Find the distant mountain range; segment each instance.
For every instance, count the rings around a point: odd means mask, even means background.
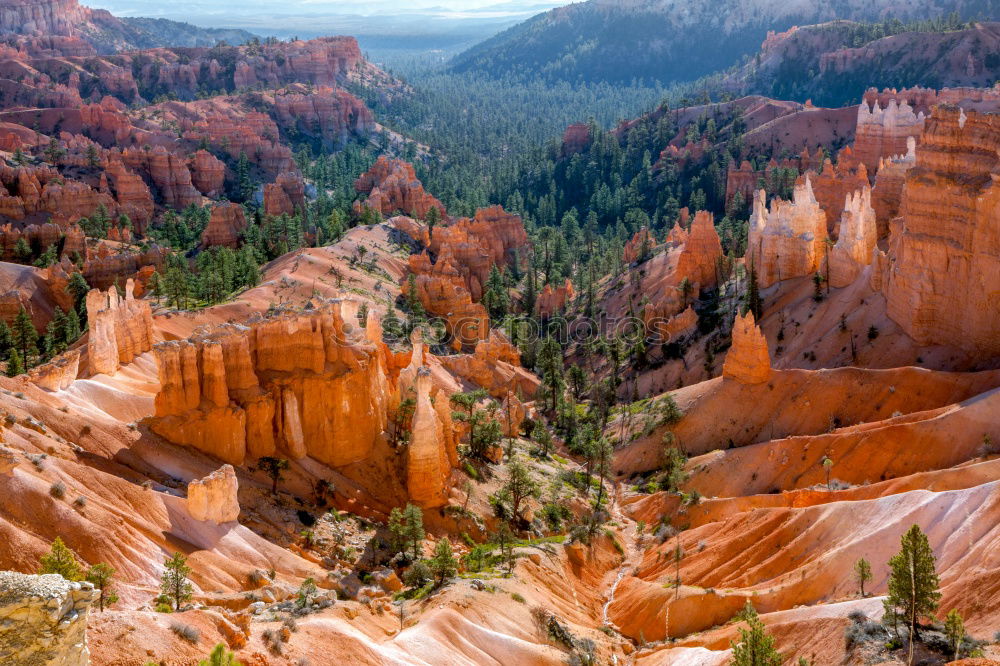
[[[692,80],[732,66],[758,50],[770,31],[785,31],[793,26],[816,24],[838,19],[877,21],[892,18],[908,21],[934,18],[957,12],[961,17],[1000,18],[1000,0],[717,0],[590,0],[550,10],[515,26],[471,48],[453,60],[454,71],[479,71],[494,74],[539,74],[550,80],[627,82],[636,79],[657,80],[664,83]]]
[[[908,30],[899,28],[892,34],[882,34],[884,25],[838,21],[799,28],[770,36],[754,58],[706,83],[706,87],[738,94],[752,93],[802,101],[809,99],[820,106],[837,106],[856,103],[862,90],[870,86],[878,88],[902,88],[917,85],[931,88],[954,87],[989,87],[1000,81],[1000,23],[981,22],[935,30]]]
[[[93,5],[108,10],[119,16],[150,16],[214,26],[222,25],[246,30],[265,36],[310,38],[320,36],[340,34],[356,36],[363,48],[411,50],[419,51],[441,49],[458,52],[532,16],[562,4],[562,0],[366,0],[362,2],[351,0],[326,3],[262,0],[237,4],[215,0],[204,2],[182,2],[165,5],[151,0],[99,0]]]

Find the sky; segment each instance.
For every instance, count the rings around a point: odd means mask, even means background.
[[[119,16],[149,16],[188,22],[205,27],[242,28],[260,35],[315,37],[320,35],[341,34],[380,37],[430,35],[449,35],[453,42],[479,41],[516,23],[560,5],[567,4],[567,0],[177,0],[166,3],[161,0],[81,0],[81,4],[110,11]]]

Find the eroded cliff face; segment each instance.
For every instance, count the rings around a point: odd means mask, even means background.
[[[820,207],[825,212],[827,223],[827,232],[833,237],[837,237],[839,230],[839,224],[844,207],[845,198],[852,193],[870,185],[867,169],[864,164],[859,164],[853,168],[834,164],[827,158],[820,173],[810,172],[809,176],[814,195]]]
[[[425,219],[430,208],[437,207],[443,220],[446,216],[446,210],[443,204],[424,189],[422,184],[417,178],[412,165],[402,160],[380,156],[374,166],[356,180],[355,189],[360,193],[368,194],[368,198],[362,202],[355,202],[355,209],[358,213],[365,207],[376,210],[385,216],[398,212],[418,218]]]
[[[479,303],[491,269],[496,265],[505,271],[526,256],[528,241],[521,217],[506,212],[501,206],[492,206],[478,210],[473,218],[459,218],[434,227],[431,233],[425,225],[406,217],[394,217],[390,223],[426,249],[409,257],[409,272],[413,277],[416,293],[423,307],[430,313],[444,318],[448,331],[458,346],[471,345],[489,335],[489,320],[485,308]],[[404,278],[404,290],[409,279]]]
[[[432,384],[430,371],[424,366],[417,371],[415,386],[416,400],[411,423],[411,436],[407,449],[407,492],[410,500],[424,508],[442,506],[447,502],[447,480],[452,467],[444,442],[446,426],[436,408],[436,402],[447,401],[447,397],[439,391],[433,404],[430,393]],[[450,418],[447,427],[451,427]]]
[[[337,300],[316,310],[258,321],[246,326],[225,325],[189,340],[163,343],[156,347],[161,386],[156,398],[152,429],[170,441],[200,449],[234,465],[278,453],[293,459],[309,456],[337,468],[366,458],[386,425],[386,416],[394,380],[388,376],[384,348],[370,343],[353,323],[357,303]]]
[[[907,173],[916,163],[916,139],[908,136],[907,143],[907,151],[905,155],[899,155],[880,160],[877,174],[872,194],[872,206],[875,211],[879,238],[883,238],[888,234],[889,224],[899,213],[903,190]]]
[[[2,570],[0,574],[0,660],[9,664],[42,664],[54,666],[86,666],[91,662],[86,640],[86,631],[89,607],[96,601],[98,593],[89,582],[70,582],[55,574],[37,576]]]
[[[904,102],[900,103],[893,97],[883,108],[877,98],[870,107],[865,99],[859,106],[854,148],[857,158],[870,171],[877,170],[880,159],[907,153],[907,137],[918,136],[922,132],[925,122],[925,115],[923,111],[915,112],[912,106]]]
[[[844,287],[854,282],[864,267],[870,264],[877,241],[876,215],[871,203],[871,188],[866,185],[860,190],[846,196],[844,207],[839,225],[839,238],[829,253],[829,277],[832,288]]]
[[[907,172],[900,211],[899,235],[891,243],[884,276],[888,315],[920,344],[956,346],[981,359],[1000,354],[1000,341],[996,334],[1000,327],[1000,232],[996,223],[1000,213],[1000,115],[939,106],[929,120],[916,150],[916,164]]]
[[[825,256],[825,243],[827,236],[826,216],[814,196],[809,177],[795,184],[792,202],[772,198],[770,209],[765,207],[766,195],[762,189],[755,195],[746,259],[756,267],[759,287],[765,288],[785,279],[810,275],[818,271]]]
[[[648,257],[652,250],[656,245],[656,239],[648,228],[644,227],[633,235],[625,245],[622,257],[623,263],[630,264],[636,261],[641,257]]]
[[[285,171],[278,175],[275,182],[266,184],[263,191],[263,201],[264,211],[266,215],[276,216],[284,214],[293,215],[305,207],[305,187],[301,176],[297,172]]]
[[[119,296],[117,288],[112,286],[105,292],[95,288],[87,294],[86,301],[89,328],[87,345],[88,367],[91,374],[105,374],[112,375],[118,371],[120,365],[129,363],[137,356],[151,349],[153,342],[152,313],[149,303],[134,297],[134,281],[130,278],[126,284],[124,297]]]

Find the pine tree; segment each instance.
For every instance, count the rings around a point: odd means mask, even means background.
[[[87,293],[91,290],[87,282],[82,273],[76,271],[71,274],[67,289],[72,294],[74,301],[74,307],[83,314],[85,313],[85,301]]]
[[[51,546],[49,553],[40,557],[40,565],[39,574],[57,574],[69,581],[79,581],[83,579],[83,574],[79,563],[74,552],[65,545],[61,537],[56,537]]]
[[[164,595],[173,601],[175,611],[180,611],[182,603],[189,600],[192,596],[193,589],[188,580],[188,576],[192,570],[186,564],[186,557],[176,552],[164,562],[165,569],[162,577],[161,590]]]
[[[79,316],[75,309],[71,309],[66,317],[65,332],[65,340],[68,345],[76,341],[81,336],[81,325]]]
[[[283,472],[289,468],[289,460],[270,456],[264,456],[258,462],[258,467],[268,475],[272,481],[272,486],[271,490],[272,494],[277,494],[277,488],[278,484],[283,478]]]
[[[866,582],[871,581],[873,576],[872,575],[871,565],[867,559],[862,557],[855,562],[854,571],[855,580],[858,582],[860,590],[860,594],[863,599],[866,596],[864,588]]]
[[[432,240],[434,227],[440,222],[441,214],[437,206],[432,206],[428,211],[425,220],[425,222],[428,228],[428,240]]]
[[[753,314],[756,321],[760,321],[762,314],[763,306],[759,291],[758,279],[756,269],[752,262],[748,279],[747,309]]]
[[[210,654],[208,659],[199,661],[199,666],[242,666],[242,663],[235,658],[235,655],[227,650],[225,644],[219,642],[215,647]]]
[[[106,563],[99,563],[91,566],[86,575],[86,580],[94,585],[99,592],[99,609],[102,613],[106,607],[114,603],[119,599],[112,586],[115,569]]]
[[[12,328],[12,333],[13,345],[19,354],[22,361],[26,367],[31,367],[33,358],[38,355],[38,334],[25,308],[22,306],[14,321]]]
[[[950,644],[954,650],[954,660],[958,662],[960,655],[961,647],[965,634],[965,628],[963,619],[956,609],[952,609],[946,616],[945,627],[945,634]]]
[[[445,580],[457,573],[458,562],[454,556],[452,547],[449,539],[446,537],[439,541],[435,547],[433,556],[428,563],[432,572],[437,578],[437,586],[439,587],[444,584]]]
[[[423,515],[421,509],[415,505],[408,503],[403,511],[403,519],[405,527],[403,533],[403,537],[406,543],[412,547],[414,559],[418,559],[420,546],[421,543],[425,537],[425,531],[423,525]]]
[[[13,340],[12,333],[8,325],[4,321],[0,320],[0,359],[4,359],[8,357],[13,345]]]
[[[20,355],[16,348],[10,349],[6,371],[9,377],[15,377],[25,372],[25,367]]]
[[[482,304],[486,307],[489,314],[494,321],[500,321],[507,313],[510,301],[509,293],[502,274],[496,265],[493,265],[486,283],[484,287],[484,291],[482,299]]]
[[[774,638],[768,634],[756,611],[748,600],[743,612],[743,617],[749,628],[740,629],[740,641],[732,644],[732,655],[731,666],[780,666],[783,661],[782,656],[776,651]]]
[[[935,569],[935,558],[926,536],[917,525],[913,525],[901,538],[901,550],[889,560],[890,574],[888,584],[888,594],[885,604],[888,614],[892,616],[888,621],[902,620],[910,629],[909,661],[912,662],[913,644],[918,620],[924,617],[931,617],[938,606],[941,594],[938,590],[939,582]]]

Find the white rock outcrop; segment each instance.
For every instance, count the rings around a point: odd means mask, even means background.
[[[0,663],[7,665],[42,666],[88,666],[89,652],[86,641],[86,630],[88,610],[99,594],[89,582],[69,582],[57,574],[31,575],[10,571],[0,571]]]
[[[219,524],[236,521],[240,513],[238,498],[238,481],[233,467],[227,464],[202,479],[192,481],[188,484],[187,508],[192,517],[200,521],[209,521]]]

